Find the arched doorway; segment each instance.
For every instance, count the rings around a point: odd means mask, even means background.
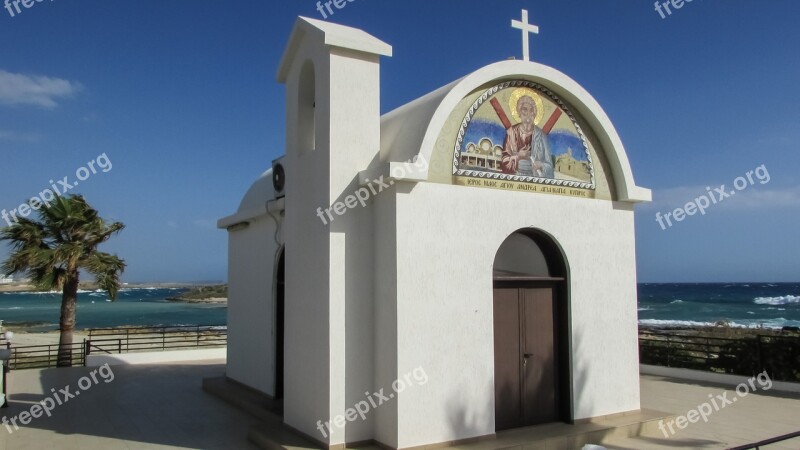
[[[274,397],[277,401],[283,399],[284,393],[284,341],[285,319],[285,249],[282,249],[279,258],[275,278],[275,354],[275,393]]]
[[[560,421],[570,421],[569,321],[568,268],[566,260],[556,242],[544,232],[526,229],[514,233],[506,239],[497,252],[493,267],[494,297],[495,431]]]

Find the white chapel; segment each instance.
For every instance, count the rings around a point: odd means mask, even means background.
[[[637,186],[621,140],[601,106],[578,83],[556,69],[528,60],[527,35],[532,30],[526,15],[514,23],[524,34],[524,59],[496,62],[381,116],[380,58],[392,56],[392,47],[361,30],[300,17],[288,41],[276,79],[286,87],[286,152],[249,188],[236,213],[218,222],[229,234],[229,338],[226,377],[282,403],[283,424],[326,448],[343,448],[344,444],[367,442],[400,449],[489,437],[503,430],[554,422],[573,423],[640,410],[638,355],[634,204],[651,200],[650,190]]]

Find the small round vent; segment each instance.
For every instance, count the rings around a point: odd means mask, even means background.
[[[283,192],[285,185],[285,170],[282,164],[275,164],[273,168],[273,172],[272,176],[273,182],[273,186],[276,192],[279,193]]]

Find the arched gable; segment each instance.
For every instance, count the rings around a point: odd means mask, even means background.
[[[636,185],[627,155],[621,140],[610,120],[596,100],[579,84],[564,74],[550,67],[536,63],[521,61],[504,61],[487,66],[463,78],[383,116],[382,121],[381,159],[391,161],[390,173],[395,177],[411,181],[435,181],[434,172],[442,173],[451,170],[452,148],[446,164],[440,156],[443,149],[442,135],[446,132],[450,134],[445,138],[455,143],[457,138],[452,129],[444,130],[447,125],[451,127],[464,125],[453,121],[460,114],[459,122],[465,118],[464,113],[485,90],[504,82],[520,80],[543,87],[566,105],[586,133],[603,163],[598,165],[598,173],[607,170],[608,182],[606,188],[611,190],[610,199],[635,203],[651,200],[651,191]],[[429,164],[399,163],[421,159]]]

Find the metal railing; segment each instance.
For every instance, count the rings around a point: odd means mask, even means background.
[[[640,362],[644,364],[709,371],[721,373],[752,376],[766,371],[774,380],[800,382],[800,366],[796,363],[800,357],[800,336],[773,336],[761,335],[726,338],[684,333],[672,331],[640,330],[639,337]]]
[[[170,327],[135,327],[88,329],[89,337],[70,346],[71,354],[70,363],[74,366],[85,365],[87,356],[98,353],[107,354],[116,354],[140,352],[152,352],[198,348],[226,347],[227,343],[227,326],[172,326]],[[9,362],[11,370],[56,367],[58,362],[58,344],[51,345],[11,346],[11,358]],[[8,344],[0,334],[0,344],[4,347]]]
[[[800,431],[796,432],[773,438],[754,443],[736,447],[732,447],[727,450],[749,450],[753,449],[758,450],[763,446],[774,444],[797,438],[800,438]]]
[[[38,368],[56,367],[58,362],[59,344],[52,345],[18,346],[11,346],[11,357],[9,361],[9,366],[11,370]],[[69,359],[71,366],[80,366],[85,365],[85,342],[72,343],[69,349],[71,354]]]
[[[86,340],[86,351],[87,355],[94,353],[116,354],[149,351],[158,351],[213,347],[222,347],[227,345],[227,327],[221,326],[176,326],[172,327],[146,328],[137,327],[106,329],[89,329],[89,336]]]

